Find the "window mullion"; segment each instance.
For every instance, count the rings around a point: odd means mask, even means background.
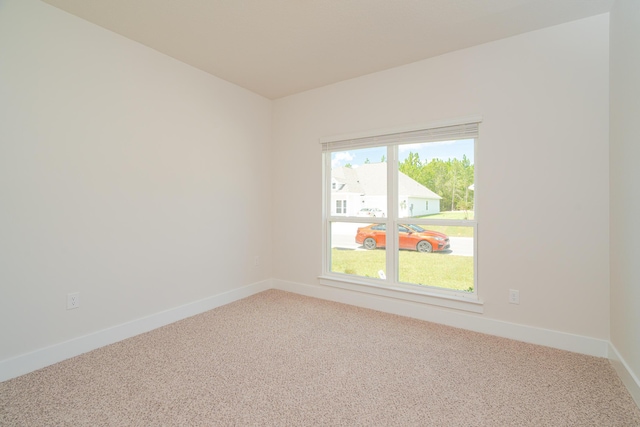
[[[394,283],[398,283],[398,229],[397,225],[398,211],[398,196],[397,192],[398,168],[398,146],[394,144],[387,147],[387,207],[388,217],[387,222],[386,255],[387,279]]]
[[[323,189],[324,195],[323,202],[322,239],[323,243],[322,262],[323,271],[327,272],[331,271],[331,154],[325,151],[323,154]]]

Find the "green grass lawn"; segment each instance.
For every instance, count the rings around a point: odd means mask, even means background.
[[[474,211],[445,211],[437,214],[432,215],[422,216],[421,218],[445,219],[464,220],[470,220],[474,219]]]
[[[473,257],[454,256],[449,254],[423,253],[402,250],[399,255],[400,282],[433,286],[444,288],[467,291],[472,290],[474,281],[473,262]],[[361,276],[378,278],[378,271],[385,270],[385,250],[379,249],[368,251],[360,251],[333,249],[331,256],[332,271]]]
[[[451,237],[473,237],[473,227],[457,226],[451,226],[447,225],[441,226],[428,225],[422,227],[431,230],[441,232]],[[474,211],[448,211],[433,215],[422,216],[418,218],[435,219],[472,220],[474,217]]]

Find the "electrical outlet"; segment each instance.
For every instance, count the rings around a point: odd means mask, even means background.
[[[80,306],[80,296],[79,292],[74,292],[76,293],[69,293],[67,296],[67,310],[69,310],[77,308]]]
[[[260,264],[260,256],[255,256],[254,261],[254,266],[259,266]]]
[[[509,303],[514,304],[519,304],[519,291],[517,290],[510,289],[509,292]]]

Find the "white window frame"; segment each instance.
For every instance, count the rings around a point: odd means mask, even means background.
[[[425,125],[329,137],[319,140],[323,147],[323,239],[322,274],[319,278],[319,284],[366,293],[479,313],[483,313],[483,303],[479,296],[477,253],[478,242],[477,235],[478,213],[474,202],[474,220],[452,220],[419,218],[411,218],[410,223],[420,225],[453,225],[474,227],[474,292],[467,292],[398,282],[399,253],[397,249],[398,235],[398,223],[407,222],[407,218],[399,218],[397,186],[398,172],[398,146],[415,142],[475,139],[474,149],[477,155],[478,130],[481,117],[475,116],[452,121],[433,123]],[[331,272],[331,222],[362,223],[362,218],[331,215],[331,152],[373,147],[387,146],[387,197],[388,215],[384,218],[367,218],[368,223],[385,223],[387,228],[386,248],[387,254],[393,254],[386,257],[386,278],[369,278],[341,273]],[[474,189],[477,175],[477,162],[474,162]],[[473,192],[477,202],[477,191]]]

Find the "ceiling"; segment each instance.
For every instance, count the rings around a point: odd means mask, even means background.
[[[609,12],[614,0],[42,0],[50,4],[209,73],[269,98],[274,99],[348,79],[410,63],[449,52],[530,31],[603,13]]]

